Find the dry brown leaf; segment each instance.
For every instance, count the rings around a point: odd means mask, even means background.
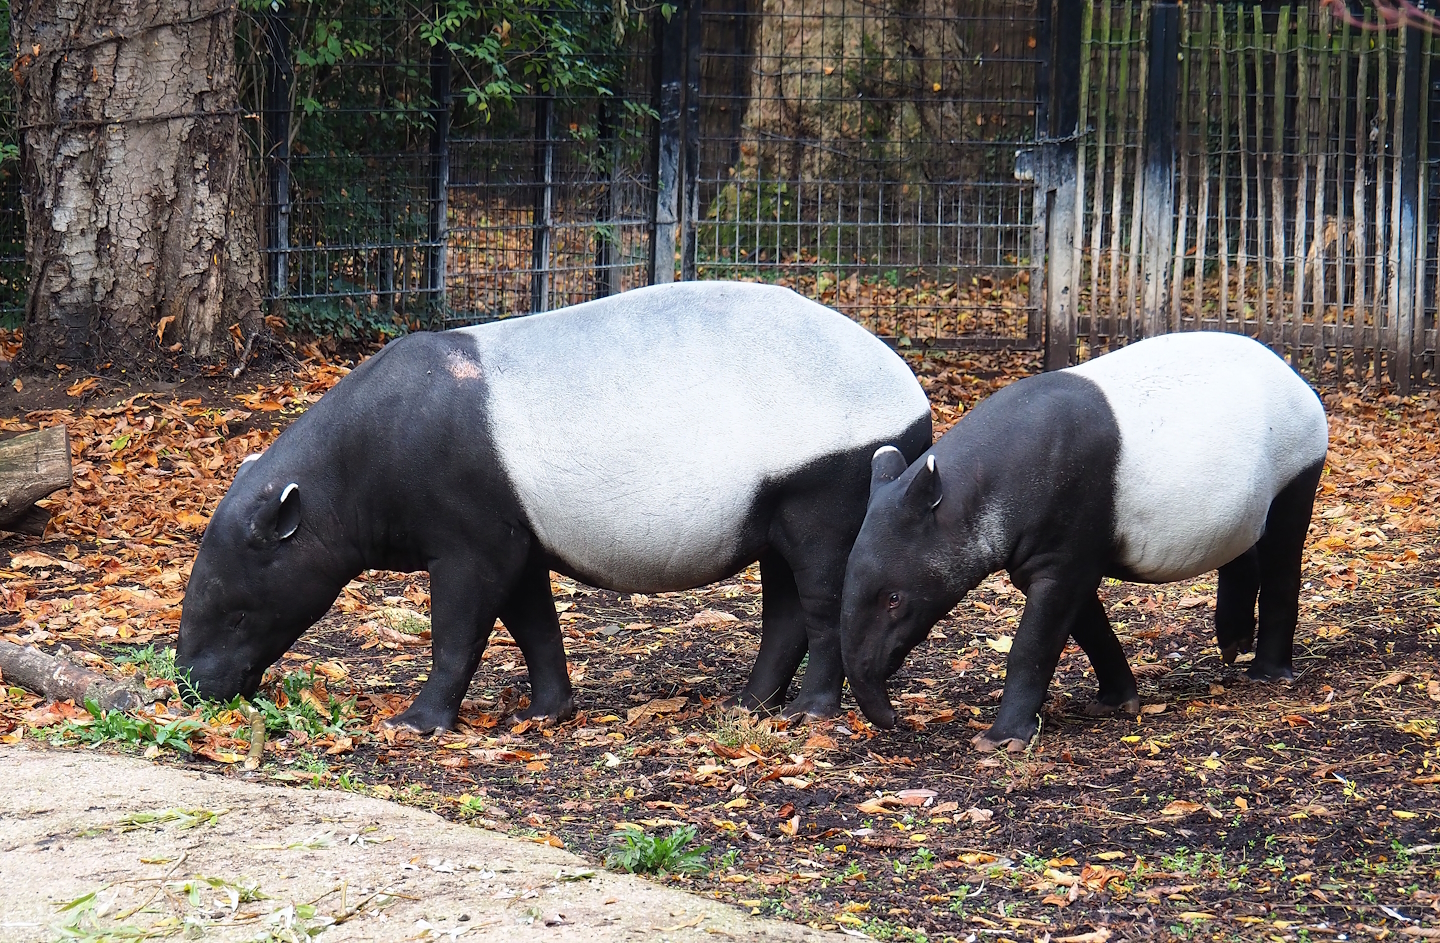
[[[739,621],[735,615],[720,610],[706,609],[696,614],[687,625],[697,627],[709,627]]]
[[[683,711],[689,700],[685,696],[666,699],[653,699],[645,704],[630,709],[627,713],[627,726],[634,726],[651,717],[666,714],[678,713]]]

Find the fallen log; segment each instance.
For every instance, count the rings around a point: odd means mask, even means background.
[[[21,434],[0,443],[0,530],[42,537],[51,515],[46,509],[35,506],[35,502],[72,484],[71,454],[68,432],[64,424]]]
[[[52,656],[30,646],[21,646],[0,638],[0,675],[7,684],[13,684],[53,700],[71,700],[79,706],[92,699],[104,710],[131,710],[158,699],[128,683],[115,681],[103,675],[62,658]]]

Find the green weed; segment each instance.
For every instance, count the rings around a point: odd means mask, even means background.
[[[142,671],[145,677],[176,682],[175,650],[169,647],[157,648],[153,642],[141,648],[131,648],[117,654],[114,659],[115,663],[134,665]]]
[[[606,867],[631,873],[670,873],[683,874],[707,871],[704,856],[711,846],[688,847],[696,836],[695,826],[685,826],[674,830],[666,837],[653,836],[637,828],[625,828],[618,836],[605,860]]]
[[[73,737],[86,744],[93,745],[109,742],[127,743],[136,746],[153,746],[189,753],[193,750],[188,742],[189,738],[203,729],[203,724],[192,719],[182,718],[163,724],[131,716],[123,712],[102,710],[96,701],[87,699],[84,705],[91,716],[90,720],[67,721],[58,730],[60,738]]]

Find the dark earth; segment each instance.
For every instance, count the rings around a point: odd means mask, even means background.
[[[976,754],[969,739],[993,719],[1023,598],[998,575],[962,602],[892,681],[900,728],[880,733],[854,711],[834,722],[802,726],[726,712],[719,703],[742,686],[758,644],[760,585],[754,570],[695,592],[623,597],[554,578],[580,715],[549,728],[511,719],[528,694],[523,660],[505,632],[498,630],[473,682],[458,731],[426,739],[392,731],[381,722],[407,705],[428,668],[425,576],[366,573],[271,673],[301,674],[307,694],[343,716],[343,732],[271,736],[258,772],[242,771],[243,725],[212,717],[206,747],[193,756],[162,748],[154,759],[320,788],[359,790],[603,859],[621,822],[661,835],[693,824],[710,871],[663,879],[764,914],[884,940],[995,940],[1440,938],[1440,748],[1440,560],[1433,517],[1407,526],[1364,474],[1341,476],[1339,458],[1388,447],[1387,428],[1434,428],[1435,406],[1353,387],[1327,393],[1336,445],[1312,530],[1292,684],[1260,684],[1221,662],[1213,640],[1214,577],[1158,587],[1107,581],[1101,595],[1142,687],[1143,714],[1095,720],[1082,714],[1094,677],[1072,644],[1051,687],[1038,740],[1019,756]],[[142,644],[173,645],[173,620],[123,642],[74,631],[36,632],[34,600],[59,600],[103,582],[101,556],[123,556],[115,545],[64,537],[39,541],[8,537],[0,549],[74,560],[70,570],[28,571],[31,605],[0,612],[0,634],[56,652],[59,642],[106,669]],[[920,370],[936,404],[937,434],[980,396],[1034,366],[1024,354],[926,360]],[[0,733],[74,743],[34,696],[12,687],[0,716]],[[153,394],[221,402],[260,383],[286,382],[284,375],[200,380]],[[1323,542],[1337,508],[1371,522],[1380,544],[1333,549]],[[284,425],[280,411],[235,421],[227,436]],[[136,391],[99,388],[87,406],[101,409]],[[196,535],[175,535],[174,560],[193,558]],[[1423,465],[1403,466],[1399,480],[1428,484]],[[5,409],[14,416],[51,405],[32,400]],[[1379,481],[1403,464],[1388,454]],[[261,695],[285,701],[273,680]]]

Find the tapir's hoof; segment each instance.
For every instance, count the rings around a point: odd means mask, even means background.
[[[522,710],[515,712],[514,717],[518,720],[545,720],[560,722],[571,719],[576,712],[573,696],[567,696],[562,700],[553,700],[538,702],[532,700],[531,704]]]
[[[994,752],[1002,749],[1008,753],[1021,753],[1029,746],[1029,740],[1016,737],[1012,737],[996,740],[990,738],[987,731],[972,738],[971,743],[976,750],[985,753]]]
[[[1086,704],[1082,711],[1088,716],[1095,717],[1106,717],[1121,714],[1135,716],[1140,713],[1141,702],[1138,695],[1127,699],[1120,703],[1112,705],[1097,699]]]
[[[400,714],[383,722],[389,727],[410,730],[422,735],[427,735],[437,731],[446,731],[455,729],[458,723],[458,716],[443,716],[431,710],[413,705]]]
[[[1294,681],[1294,674],[1292,668],[1287,665],[1267,665],[1255,662],[1248,668],[1246,673],[1251,679],[1259,681]]]
[[[786,718],[797,721],[820,720],[832,719],[840,714],[838,701],[834,701],[822,698],[809,698],[802,695],[785,707],[783,713]]]
[[[1231,665],[1235,663],[1239,655],[1249,651],[1249,647],[1236,642],[1221,647],[1220,651],[1223,663],[1227,665]]]

